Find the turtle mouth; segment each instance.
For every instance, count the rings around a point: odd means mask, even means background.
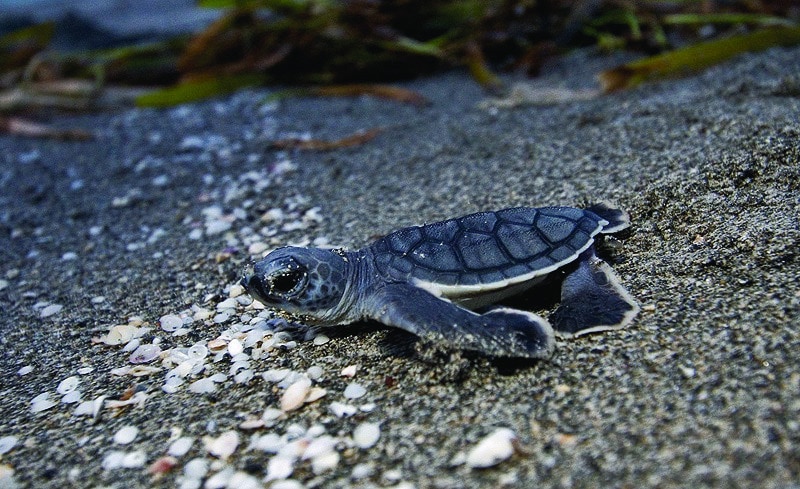
[[[239,283],[244,288],[247,293],[262,302],[266,300],[268,296],[265,292],[262,280],[255,274],[249,273],[245,273]]]

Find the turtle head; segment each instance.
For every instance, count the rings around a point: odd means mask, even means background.
[[[267,306],[319,322],[326,322],[332,319],[336,309],[343,297],[347,283],[347,263],[341,255],[333,251],[313,248],[283,247],[272,252],[254,265],[252,272],[244,276],[241,283],[249,294]]]

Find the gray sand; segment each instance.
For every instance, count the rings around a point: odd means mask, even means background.
[[[492,110],[477,107],[485,95],[463,74],[449,74],[405,84],[432,99],[430,107],[416,108],[368,98],[287,100],[274,107],[260,107],[265,92],[251,92],[176,109],[55,117],[53,124],[97,131],[92,142],[42,141],[0,135],[0,249],[1,359],[0,437],[17,436],[18,442],[0,458],[0,482],[25,487],[172,487],[191,458],[212,460],[199,439],[235,429],[242,442],[227,462],[213,461],[211,475],[229,466],[261,482],[272,454],[246,448],[252,433],[238,424],[277,405],[282,391],[257,375],[268,369],[322,367],[325,397],[254,433],[285,432],[318,424],[338,440],[339,463],[317,476],[307,462],[298,462],[292,477],[310,487],[655,487],[800,487],[800,266],[800,48],[748,55],[698,75],[587,101]],[[92,340],[135,315],[154,327],[141,341],[160,338],[162,350],[215,338],[232,323],[195,322],[185,338],[158,329],[159,317],[198,305],[214,310],[249,259],[245,237],[260,235],[267,246],[319,238],[354,248],[398,227],[484,210],[521,205],[577,205],[609,199],[631,213],[633,230],[604,247],[607,258],[644,310],[629,329],[559,343],[552,361],[523,363],[493,361],[468,355],[413,356],[413,348],[377,324],[327,332],[332,340],[318,347],[309,341],[249,363],[257,377],[242,385],[228,379],[212,394],[193,394],[185,383],[174,395],[162,392],[166,371],[142,377],[112,375],[112,369],[130,364],[121,346],[93,345]],[[101,411],[97,419],[73,415],[75,403],[32,414],[31,399],[46,391],[57,401],[60,380],[80,376],[83,399],[118,399],[131,387],[149,395],[143,407]],[[268,140],[301,134],[329,140],[378,125],[387,129],[375,140],[360,147],[320,153],[266,150]],[[491,469],[472,470],[458,460],[495,427],[512,428],[522,450]],[[553,67],[539,85],[590,86],[592,72],[611,61],[575,56]],[[154,483],[145,468],[167,451],[172,427],[197,440],[171,473]],[[378,444],[366,449],[345,446],[355,426],[364,421],[382,423]],[[210,219],[201,212],[212,205],[235,218],[229,231],[195,239]],[[102,469],[104,458],[113,450],[145,453],[144,467]],[[354,380],[368,389],[363,399],[345,400],[341,368],[360,365]],[[328,409],[334,401],[375,407],[341,419]],[[125,424],[140,428],[131,445],[113,445],[112,436]],[[289,216],[281,223],[258,221],[272,207]],[[60,313],[40,318],[45,302],[64,305]],[[228,373],[229,359],[210,365],[207,374]]]

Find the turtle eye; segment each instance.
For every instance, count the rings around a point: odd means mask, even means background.
[[[300,284],[304,281],[306,274],[305,270],[293,269],[295,270],[285,270],[278,273],[274,274],[269,277],[270,290],[282,294],[286,294],[291,292],[298,288]]]

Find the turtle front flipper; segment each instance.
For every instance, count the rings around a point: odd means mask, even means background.
[[[595,332],[620,329],[628,325],[639,312],[639,307],[627,291],[621,284],[609,265],[595,255],[591,247],[578,258],[576,268],[565,277],[562,285],[560,305],[550,318],[557,335],[574,336]]]
[[[554,334],[549,322],[534,314],[507,308],[495,309],[481,315],[462,308],[423,289],[407,283],[390,283],[377,290],[369,300],[368,312],[370,317],[385,324],[405,330],[425,339],[457,349],[476,351],[492,356],[507,357],[548,358],[554,349]]]

